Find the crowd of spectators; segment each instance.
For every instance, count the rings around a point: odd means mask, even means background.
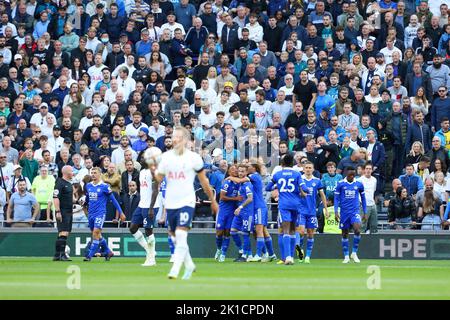
[[[212,186],[218,191],[230,163],[256,161],[262,165],[266,182],[284,154],[294,153],[298,171],[306,159],[314,163],[316,174],[324,183],[328,200],[332,203],[335,184],[345,176],[345,167],[354,166],[366,189],[370,213],[365,219],[367,231],[376,232],[379,207],[384,206],[388,212],[388,221],[394,228],[427,228],[424,224],[447,225],[448,211],[445,206],[450,192],[450,96],[450,21],[448,0],[363,0],[231,0],[114,0],[0,0],[0,203],[1,217],[18,226],[29,226],[26,221],[41,220],[40,226],[50,226],[53,220],[51,192],[63,166],[70,165],[74,171],[74,222],[83,227],[86,221],[82,208],[84,183],[89,180],[90,169],[98,165],[129,217],[139,200],[139,174],[142,151],[153,145],[164,151],[172,149],[171,135],[175,126],[186,126],[193,134],[192,148],[202,154]],[[118,225],[116,213],[111,204],[106,220]],[[208,210],[199,210],[198,219],[208,219]],[[276,202],[276,194],[267,194],[268,202]]]

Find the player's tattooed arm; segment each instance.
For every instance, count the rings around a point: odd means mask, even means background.
[[[236,209],[234,213],[237,217],[238,216],[243,208],[244,208],[253,201],[253,194],[249,193],[248,195],[247,193],[247,200]]]

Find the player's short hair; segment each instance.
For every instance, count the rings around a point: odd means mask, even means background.
[[[91,173],[94,171],[98,171],[100,174],[102,172],[100,168],[98,167],[94,167],[91,169]]]
[[[289,154],[285,154],[281,161],[282,166],[287,167],[292,167],[294,163],[294,158],[291,154],[287,153]]]
[[[308,160],[302,163],[304,165],[313,165],[314,167],[314,164],[310,161]]]

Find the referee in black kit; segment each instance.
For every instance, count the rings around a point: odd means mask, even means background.
[[[73,187],[72,185],[73,171],[71,166],[66,165],[62,169],[62,178],[58,178],[56,182],[53,194],[54,205],[55,209],[58,233],[58,237],[55,243],[55,255],[52,261],[72,261],[64,254],[68,236],[72,229],[73,211]]]

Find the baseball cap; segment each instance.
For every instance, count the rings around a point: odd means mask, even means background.
[[[376,55],[376,58],[380,58],[380,57],[384,58],[384,54],[380,52],[379,51]]]
[[[164,91],[160,94],[163,95],[169,96],[168,92],[166,91]]]
[[[66,137],[66,139],[65,137],[63,143],[67,144],[71,144],[72,142],[70,138]]]
[[[21,59],[23,59],[22,56],[23,55],[17,54],[14,55],[14,60]]]
[[[144,127],[141,127],[139,131],[141,131],[145,133],[147,136],[149,133],[149,132],[148,128]]]
[[[173,128],[173,123],[170,122],[165,125],[166,128],[169,127]]]
[[[215,157],[221,156],[223,154],[221,149],[217,148],[215,148],[212,153],[212,156]]]
[[[123,32],[121,32],[120,35],[120,37],[124,36],[128,36],[127,33]]]
[[[104,7],[105,6],[101,3],[98,3],[96,6],[97,9],[103,9]]]
[[[53,128],[53,131],[57,130],[61,130],[60,126],[59,125],[55,125]]]
[[[232,87],[230,88],[234,89],[233,83],[229,81],[228,81],[224,83],[224,88],[227,87]]]
[[[40,104],[42,105],[39,106],[39,108],[48,108],[48,104],[44,102]]]
[[[50,102],[56,100],[59,102],[59,98],[56,96],[51,96],[50,101]]]
[[[22,169],[22,167],[21,166],[17,164],[18,165],[14,165],[13,167],[13,171],[16,171],[18,169]]]

